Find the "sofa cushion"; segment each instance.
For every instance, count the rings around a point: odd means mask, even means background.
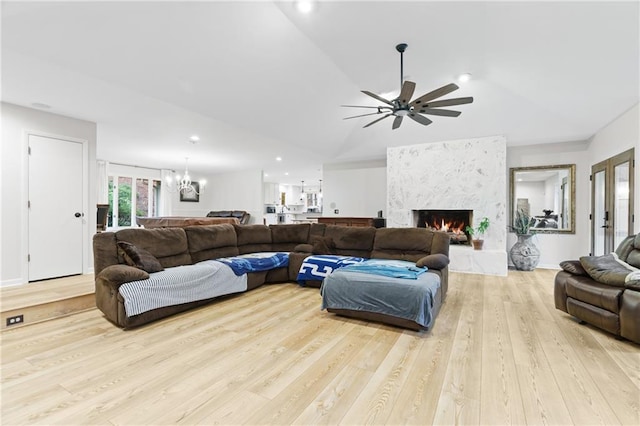
[[[272,241],[274,244],[281,243],[289,243],[293,242],[298,243],[305,243],[309,241],[310,224],[287,224],[285,225],[270,225],[272,237]]]
[[[239,254],[245,254],[249,253],[274,251],[272,245],[272,237],[270,228],[265,225],[255,224],[257,225],[234,225],[237,236]]]
[[[432,253],[433,238],[438,234],[425,228],[382,228],[377,230],[373,247],[372,258],[393,259],[411,261],[415,262]]]
[[[580,301],[606,310],[615,313],[619,313],[620,298],[625,288],[615,287],[595,282],[589,277],[581,276],[572,276],[566,280],[566,296]]]
[[[327,225],[325,232],[325,237],[330,237],[334,241],[335,247],[335,254],[360,257],[370,258],[376,232],[376,228],[370,227],[351,227],[335,225]]]
[[[274,251],[292,251],[298,244],[309,243],[309,238],[310,224],[306,223],[299,224],[269,225],[271,232],[273,247],[272,245]]]
[[[588,274],[582,266],[581,262],[573,259],[568,261],[562,261],[559,265],[563,270],[574,275],[579,275],[588,276]]]
[[[616,249],[615,252],[621,260],[626,262],[630,252],[634,250],[634,244],[636,236],[632,235],[626,237],[619,245]]]
[[[328,237],[315,236],[311,238],[312,246],[312,254],[324,255],[329,254],[334,254],[335,250],[335,244],[332,238]]]
[[[130,229],[124,229],[116,232],[116,240],[129,242],[139,248],[146,250],[158,259],[164,268],[183,265],[188,265],[192,263],[191,257],[188,251],[188,243],[186,234],[183,228],[160,228],[152,229],[132,228]],[[123,259],[120,263],[125,263]]]
[[[129,242],[120,241],[117,246],[122,250],[124,259],[127,265],[140,269],[148,273],[158,272],[164,270],[158,259],[146,250],[139,248]]]
[[[637,268],[640,268],[640,233],[634,236],[633,246],[633,250],[630,251],[625,259],[623,259],[625,262]]]
[[[218,224],[220,225],[196,226],[188,227],[184,228],[188,241],[190,253],[194,264],[205,260],[216,259],[222,257],[230,257],[239,255],[236,232],[233,224]]]
[[[420,259],[416,262],[416,266],[421,267],[426,267],[430,269],[444,269],[450,262],[449,258],[442,254],[435,254],[431,255],[428,255]]]

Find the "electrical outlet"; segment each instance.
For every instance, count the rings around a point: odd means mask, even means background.
[[[24,315],[16,315],[18,316],[8,317],[6,320],[6,325],[9,326],[10,326],[23,323],[24,321]]]

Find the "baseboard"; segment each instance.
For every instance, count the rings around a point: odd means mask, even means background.
[[[24,282],[21,278],[17,278],[19,279],[5,280],[0,282],[0,287],[9,287],[22,285],[25,283]]]

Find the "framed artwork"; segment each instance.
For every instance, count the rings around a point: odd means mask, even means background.
[[[199,190],[200,192],[199,184],[198,182],[195,182],[191,183],[191,190],[181,191],[180,194],[180,201],[183,202],[199,202]]]

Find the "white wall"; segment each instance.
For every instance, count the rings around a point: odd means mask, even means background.
[[[26,204],[28,200],[27,139],[27,132],[31,131],[54,136],[86,140],[89,148],[89,176],[88,193],[84,195],[88,201],[89,211],[85,213],[86,220],[84,225],[87,229],[90,239],[86,242],[83,257],[83,269],[89,273],[93,267],[93,259],[91,247],[91,239],[96,229],[96,216],[95,212],[96,198],[95,191],[96,155],[96,124],[94,123],[6,103],[1,103],[2,130],[0,185],[1,204],[0,233],[1,237],[0,252],[0,286],[26,283],[27,277],[27,267],[26,260],[28,249],[28,225]]]
[[[383,216],[386,216],[387,196],[387,177],[386,160],[362,162],[323,164],[323,216],[362,217],[376,217],[379,210],[383,210]],[[335,213],[336,208],[339,212]]]
[[[589,141],[588,152],[589,164],[595,164],[615,155],[635,147],[635,156],[636,160],[640,157],[640,108],[638,103],[614,121],[599,131]],[[635,173],[635,195],[634,210],[636,218],[634,225],[634,233],[640,232],[640,164],[636,161]]]
[[[185,216],[204,217],[211,210],[245,210],[251,214],[250,223],[257,223],[262,224],[263,213],[263,182],[261,169],[244,171],[206,176],[191,176],[195,180],[206,179],[207,183],[205,191],[201,191],[199,202],[180,202],[178,193],[172,194],[172,216]]]

